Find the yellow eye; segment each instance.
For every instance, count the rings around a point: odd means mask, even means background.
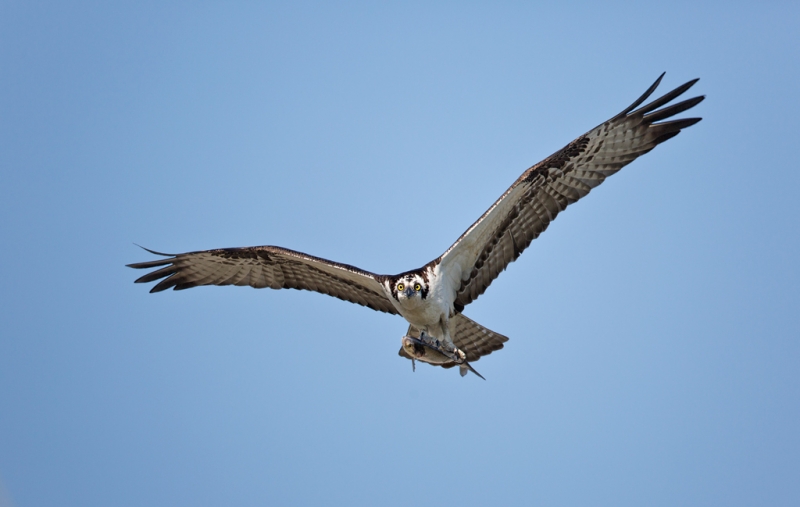
[[[404,291],[404,285],[402,283],[397,285],[397,290],[401,292]]]
[[[421,286],[420,284],[416,284],[414,288],[416,292],[421,290]]]

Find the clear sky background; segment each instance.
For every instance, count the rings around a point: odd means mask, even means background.
[[[540,7],[521,2],[288,3],[36,2],[5,1],[0,9],[0,506],[505,505],[795,506],[800,504],[800,214],[797,148],[800,121],[800,6],[795,2],[659,2],[647,7],[616,3]],[[438,256],[527,168],[629,105],[665,70],[661,93],[699,76],[692,93],[708,96],[693,112],[705,120],[630,165],[565,213],[464,313],[510,338],[506,348],[474,364],[488,380],[410,362],[397,356],[405,321],[315,293],[213,287],[150,295],[125,264],[154,258],[132,243],[168,252],[272,243],[387,274],[413,269]]]

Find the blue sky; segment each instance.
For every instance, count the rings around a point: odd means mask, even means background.
[[[407,505],[797,505],[800,500],[800,267],[797,138],[800,113],[800,7],[795,3],[566,4],[551,8],[523,3],[209,3],[9,2],[0,5],[0,381],[0,506]],[[700,76],[693,92],[708,96],[694,111],[705,120],[630,165],[564,214],[464,313],[512,339],[504,349],[474,364],[488,381],[406,361],[397,355],[405,321],[314,293],[227,287],[149,294],[126,264],[152,258],[132,243],[167,252],[266,244],[280,245],[386,274],[416,268],[439,255],[528,167],[630,104],[665,70],[661,92]]]

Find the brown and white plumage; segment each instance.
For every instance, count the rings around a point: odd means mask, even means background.
[[[466,353],[466,360],[470,362],[476,361],[481,357],[503,348],[504,343],[508,341],[507,337],[483,327],[462,314],[457,314],[450,320],[451,332],[455,346]],[[406,334],[417,339],[420,335],[420,330],[411,325]],[[398,355],[412,359],[401,346]],[[456,361],[439,365],[445,368],[457,366]]]
[[[520,177],[438,260],[445,271],[459,271],[461,275],[454,306],[461,309],[479,297],[494,279],[530,245],[568,205],[578,201],[607,178],[638,157],[650,151],[657,145],[677,135],[682,129],[699,122],[702,118],[690,118],[664,122],[660,121],[691,108],[703,100],[703,96],[695,97],[662,109],[658,109],[689,89],[698,79],[692,80],[639,109],[633,110],[651,95],[663,77],[663,73],[640,98],[619,114],[571,142],[567,146],[525,171]]]
[[[134,283],[145,283],[162,279],[149,292],[159,292],[167,289],[180,290],[206,285],[232,285],[259,288],[311,290],[387,313],[398,314],[397,310],[384,295],[379,276],[349,265],[334,262],[287,249],[271,246],[217,249],[176,254],[166,254],[145,249],[154,254],[169,257],[165,259],[127,265],[137,269],[162,267],[137,279]]]
[[[160,268],[137,279],[137,283],[159,281],[150,292],[158,292],[170,288],[178,290],[204,285],[247,285],[257,288],[312,290],[384,312],[402,315],[410,324],[409,335],[422,332],[461,352],[466,361],[473,361],[503,347],[506,337],[482,327],[461,314],[465,306],[477,299],[498,275],[530,245],[567,206],[579,200],[621,168],[701,119],[697,118],[666,120],[693,107],[704,99],[702,95],[662,108],[689,89],[698,80],[693,80],[636,110],[653,93],[663,77],[663,73],[640,98],[619,114],[574,140],[565,147],[527,170],[444,254],[421,268],[396,275],[381,275],[283,248],[271,246],[209,250],[172,255],[149,251],[168,258],[128,265],[136,269]],[[448,368],[459,363],[441,365]]]

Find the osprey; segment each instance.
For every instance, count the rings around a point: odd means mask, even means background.
[[[690,118],[663,121],[691,108],[703,100],[702,95],[663,108],[697,82],[692,80],[638,109],[660,84],[663,73],[644,94],[625,110],[571,142],[567,146],[525,171],[497,201],[440,256],[420,268],[393,275],[383,275],[276,246],[229,248],[174,254],[147,251],[167,258],[127,265],[137,269],[159,268],[137,279],[135,283],[159,281],[150,291],[181,290],[203,285],[233,285],[259,288],[311,290],[387,313],[400,315],[409,322],[408,334],[402,338],[401,356],[448,368],[458,365],[462,376],[473,370],[469,363],[502,348],[508,338],[476,323],[462,314],[465,307],[477,299],[497,276],[527,248],[569,204],[576,202],[621,168],[702,119]]]

